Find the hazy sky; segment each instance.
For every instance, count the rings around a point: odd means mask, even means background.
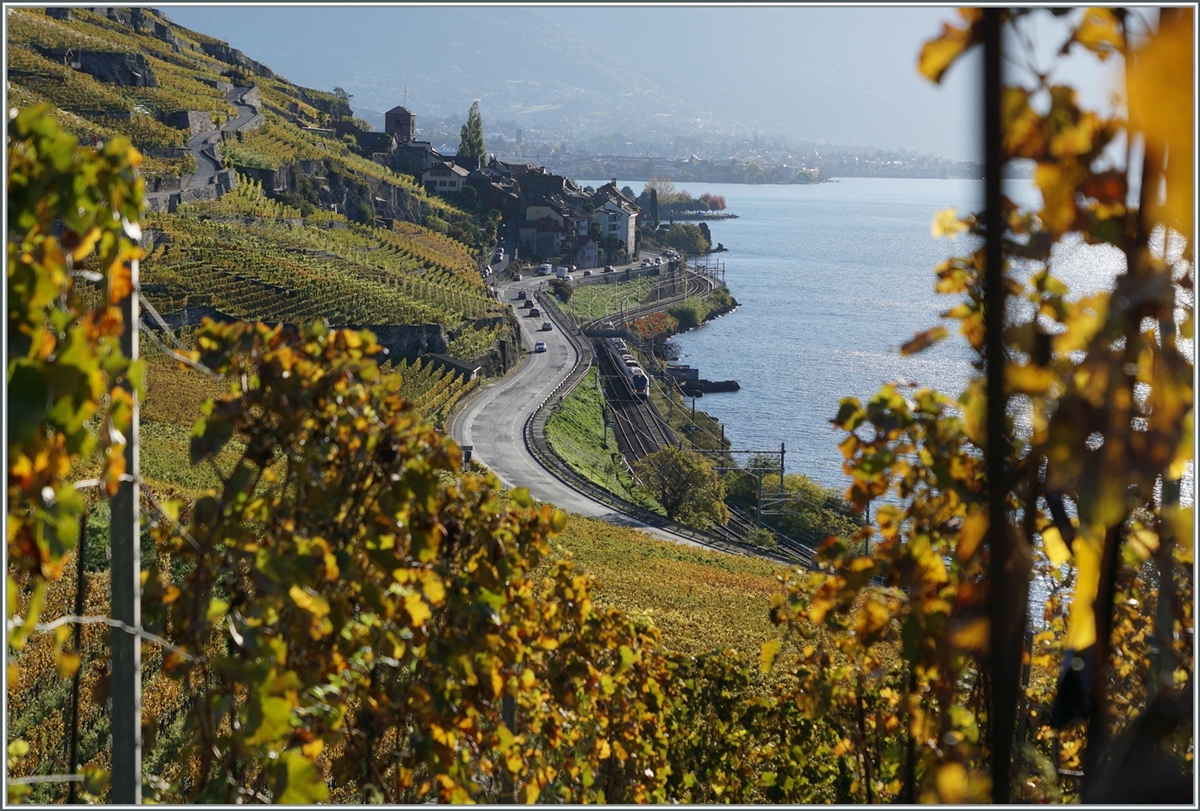
[[[951,69],[938,87],[915,71],[921,44],[958,16],[953,7],[837,6],[822,7],[552,6],[419,7],[372,4],[357,6],[184,6],[167,3],[161,7],[176,23],[225,40],[298,84],[328,90],[340,85],[355,95],[356,102],[380,111],[405,100],[397,96],[402,86],[411,85],[410,105],[419,115],[435,106],[421,91],[448,96],[465,111],[476,87],[486,122],[501,95],[484,93],[487,83],[564,76],[586,97],[588,72],[625,88],[639,77],[654,84],[658,98],[743,124],[747,130],[786,133],[797,139],[913,150],[962,159],[978,158],[977,93],[980,59],[976,52]],[[1089,85],[1084,100],[1095,102],[1109,98],[1095,69],[1067,73]]]

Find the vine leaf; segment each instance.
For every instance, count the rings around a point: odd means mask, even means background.
[[[981,41],[982,33],[978,24],[982,19],[981,9],[961,8],[958,13],[969,24],[964,29],[945,22],[941,36],[928,41],[923,45],[918,64],[918,71],[931,80],[939,84],[946,71],[969,46]]]

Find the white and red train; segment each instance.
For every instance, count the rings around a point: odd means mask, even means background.
[[[623,372],[633,391],[638,397],[643,398],[647,396],[649,383],[648,377],[622,339],[618,338],[605,338],[604,342],[615,363]]]

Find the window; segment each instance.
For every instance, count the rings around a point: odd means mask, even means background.
[[[441,187],[445,187],[447,185],[447,181],[443,180],[439,180],[437,184]]]

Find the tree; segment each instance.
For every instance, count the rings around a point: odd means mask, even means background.
[[[125,137],[112,138],[99,148],[85,147],[55,124],[49,104],[18,110],[9,119],[7,133],[7,327],[6,356],[7,456],[7,587],[6,632],[9,690],[17,688],[24,668],[49,661],[58,683],[80,675],[79,634],[70,650],[63,649],[66,636],[56,636],[52,652],[40,645],[40,656],[23,656],[37,631],[43,608],[62,610],[46,599],[78,547],[86,500],[136,498],[120,481],[126,470],[126,443],[135,415],[135,396],[144,396],[144,368],[122,350],[122,337],[137,326],[125,323],[124,307],[136,288],[136,262],[144,255],[137,243],[145,184],[136,173],[142,157]],[[28,741],[9,739],[10,776],[30,749]],[[29,793],[31,786],[8,783],[10,802]],[[103,781],[104,770],[88,768],[86,787]],[[82,469],[97,480],[90,486],[76,487]]]
[[[184,533],[160,524],[156,540],[180,560],[182,579],[160,570],[147,580],[146,602],[174,645],[163,666],[198,695],[191,707],[189,798],[212,801],[253,791],[281,802],[315,802],[330,796],[328,784],[354,788],[340,800],[377,796],[388,802],[518,798],[532,802],[544,789],[565,801],[605,798],[644,802],[664,799],[666,743],[656,720],[671,716],[661,685],[671,680],[653,632],[591,605],[589,578],[569,564],[552,562],[549,541],[567,517],[549,506],[536,507],[520,488],[505,498],[495,477],[462,473],[460,449],[417,416],[399,395],[400,379],[381,372],[372,358],[381,350],[371,334],[313,326],[291,336],[280,327],[205,322],[192,359],[221,375],[247,382],[210,404],[193,433],[191,459],[204,464],[235,440],[237,461],[216,490],[197,501]]]
[[[672,223],[660,237],[662,242],[682,252],[692,256],[701,255],[707,252],[712,245],[705,237],[703,231],[696,223]]]
[[[638,460],[633,467],[642,484],[661,505],[670,519],[677,520],[703,528],[728,522],[728,511],[724,503],[724,485],[702,454],[667,446]]]
[[[348,104],[353,97],[351,93],[350,95],[346,90],[339,86],[333,88],[332,94],[340,100]]]
[[[652,195],[656,194],[664,203],[675,198],[677,191],[671,179],[667,176],[654,176],[649,179],[645,185],[643,193],[650,192]]]
[[[479,110],[479,102],[475,101],[468,112],[467,122],[462,126],[458,153],[459,157],[472,158],[482,162],[486,155],[486,149],[484,141],[482,120]]]
[[[550,283],[550,289],[553,295],[561,302],[565,304],[569,302],[573,294],[573,287],[570,282],[563,279],[554,278]]]
[[[993,801],[1190,802],[1193,578],[1192,508],[1180,506],[1180,481],[1192,459],[1192,363],[1176,342],[1193,334],[1192,9],[1163,10],[1157,32],[1136,11],[1104,8],[1078,12],[1062,47],[1125,60],[1129,120],[1081,108],[1074,88],[1049,83],[1054,71],[1028,65],[1032,86],[1001,86],[998,73],[1002,26],[1018,29],[1008,42],[1031,42],[1024,28],[1035,9],[962,9],[962,25],[949,25],[921,51],[920,70],[935,81],[973,44],[984,42],[988,106],[988,207],[972,217],[948,210],[934,218],[934,234],[971,233],[985,247],[937,266],[937,290],[961,299],[948,313],[975,353],[977,374],[957,402],[930,390],[888,385],[866,403],[846,397],[835,419],[856,510],[890,497],[852,541],[830,540],[820,550],[823,572],[795,575],[776,602],[776,618],[784,625],[799,706],[844,730],[861,800]],[[1126,256],[1113,290],[1074,299],[1049,264],[1053,248],[1071,238],[1112,247]],[[1004,160],[1032,159],[1043,204],[1025,212],[999,194]],[[1028,586],[1034,570],[1051,591],[1037,624],[1029,623]],[[917,353],[950,334],[942,325],[914,336],[901,351]],[[1008,401],[1023,412],[1032,430],[1018,435]],[[1153,247],[1155,229],[1163,229],[1176,250]],[[1082,787],[1059,779],[1059,768],[1083,774]],[[1105,155],[1120,137],[1124,159],[1109,164]],[[883,715],[895,723],[868,727],[864,719]],[[1022,674],[1022,660],[1044,673],[1038,678]]]

